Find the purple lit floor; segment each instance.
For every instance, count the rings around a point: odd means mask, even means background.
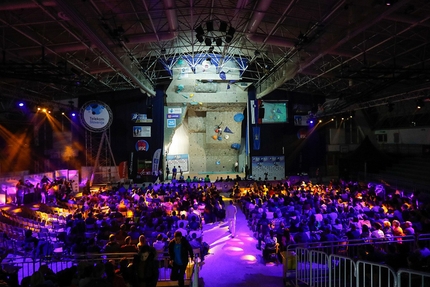
[[[206,256],[205,263],[202,267],[199,275],[201,284],[198,287],[233,287],[245,287],[261,286],[268,287],[283,286],[282,269],[282,264],[269,263],[265,264],[262,258],[262,252],[256,248],[257,240],[253,237],[252,233],[247,224],[247,220],[241,210],[238,207],[237,222],[237,233],[235,238],[230,238],[227,223],[205,224],[203,237],[206,242],[211,246],[210,255]]]

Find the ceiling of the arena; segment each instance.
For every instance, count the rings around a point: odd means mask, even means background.
[[[203,58],[214,57],[221,68],[226,62],[234,62],[240,69],[241,82],[247,82],[256,87],[258,98],[263,97],[275,89],[279,89],[323,98],[325,103],[320,108],[319,112],[326,115],[368,108],[384,109],[395,104],[399,112],[406,106],[430,100],[430,0],[424,0],[226,0],[9,0],[0,2],[0,29],[2,58],[0,64],[0,93],[1,109],[6,109],[16,101],[22,99],[36,103],[60,101],[103,92],[111,92],[138,88],[143,92],[153,96],[156,84],[168,85],[172,76],[172,67],[185,58],[191,68]]]

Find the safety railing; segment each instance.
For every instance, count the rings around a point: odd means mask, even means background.
[[[423,287],[430,286],[430,273],[428,273],[417,271],[405,269],[399,269],[397,273],[397,277],[398,287]]]
[[[329,255],[319,251],[311,251],[299,246],[296,250],[296,271],[295,286],[300,286],[304,284],[313,287],[360,287],[364,286],[369,287],[425,287],[430,286],[430,273],[406,269],[401,269],[396,273],[392,268],[387,265],[360,260],[356,261],[348,257],[336,255]]]
[[[356,260],[360,259],[360,252],[367,251],[366,248],[385,249],[390,244],[399,243],[410,252],[416,251],[418,241],[426,241],[428,246],[430,243],[430,234],[421,234],[417,235],[393,237],[386,240],[371,238],[355,240],[349,240],[345,238],[341,239],[338,241],[329,241],[292,244],[288,245],[286,251],[280,253],[283,260],[283,279],[287,280],[288,275],[292,273],[288,270],[294,269],[297,264],[295,256],[302,256],[297,252],[297,248],[304,248],[309,251],[319,251],[331,255],[339,255]]]
[[[71,267],[82,262],[89,264],[105,263],[109,261],[113,261],[116,264],[125,259],[132,263],[135,253],[106,253],[102,254],[88,254],[72,256],[64,256],[48,257],[41,259],[35,259],[28,257],[23,257],[10,254],[1,261],[1,267],[7,272],[17,274],[18,281],[19,285],[24,277],[30,276],[35,272],[39,270],[40,266],[45,265],[51,269],[55,273]],[[159,264],[159,282],[166,282],[171,281],[170,279],[171,269],[168,264],[169,260],[169,256],[164,256],[158,260]],[[199,265],[197,261],[193,259],[190,259],[187,266],[185,274],[185,283],[189,285],[193,278],[196,278],[195,281],[198,285],[198,271]],[[197,271],[197,276],[192,274]]]

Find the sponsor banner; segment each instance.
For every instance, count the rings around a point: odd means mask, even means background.
[[[294,115],[294,125],[297,126],[309,126],[310,120],[312,118],[308,115]]]
[[[134,126],[133,129],[133,137],[151,137],[151,126]]]
[[[149,151],[149,143],[145,140],[138,140],[135,145],[136,151]]]
[[[182,114],[182,108],[168,108],[168,114]]]
[[[167,128],[175,128],[176,126],[176,119],[167,119]]]
[[[87,130],[95,132],[101,132],[107,130],[110,126],[112,122],[113,118],[112,111],[108,105],[100,101],[92,101],[85,103],[82,107],[80,111],[80,118],[82,123]]]
[[[168,114],[165,116],[169,119],[180,119],[181,115],[182,114]]]
[[[148,119],[147,116],[147,114],[133,113],[131,119],[133,122],[138,123],[152,123],[153,121],[152,119]]]

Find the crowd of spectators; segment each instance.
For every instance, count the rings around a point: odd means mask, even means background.
[[[380,263],[388,263],[396,269],[406,267],[422,270],[428,266],[430,260],[428,248],[429,241],[423,241],[412,251],[409,245],[401,243],[409,237],[413,242],[418,234],[430,234],[430,201],[425,199],[425,195],[417,192],[409,194],[396,190],[389,192],[379,192],[374,185],[365,186],[357,183],[340,181],[336,182],[332,181],[328,184],[312,184],[312,182],[300,182],[291,186],[288,182],[272,184],[268,183],[260,184],[256,182],[238,195],[242,203],[243,210],[248,219],[250,227],[258,241],[257,248],[267,253],[266,248],[276,245],[279,253],[287,251],[287,245],[298,244],[305,246],[321,242],[337,242],[373,243],[377,240],[387,242],[387,244],[364,244],[358,253],[358,259],[368,260]]]
[[[236,182],[229,191],[231,197],[239,202],[258,241],[257,248],[264,249],[267,255],[266,247],[276,246],[276,251],[280,253],[286,251],[289,245],[298,243],[309,244],[313,242],[355,240],[366,242],[373,240],[386,240],[393,243],[385,245],[383,249],[367,245],[360,254],[360,259],[390,263],[394,268],[411,267],[422,271],[424,262],[430,258],[428,242],[420,241],[415,253],[410,252],[402,242],[402,236],[430,233],[430,203],[420,199],[419,193],[405,195],[398,191],[379,194],[373,186],[361,186],[357,183],[337,182],[332,181],[326,185],[309,182],[301,182],[294,184],[288,181],[247,181],[246,184]],[[210,248],[203,241],[202,225],[225,220],[225,206],[221,192],[216,184],[204,180],[200,182],[175,182],[144,186],[118,184],[110,188],[102,188],[77,198],[70,195],[57,197],[56,204],[66,206],[74,212],[64,217],[64,230],[58,233],[58,239],[64,243],[63,250],[71,255],[102,253],[131,253],[138,256],[149,247],[151,255],[157,260],[168,253],[168,243],[174,239],[174,233],[179,232],[188,239],[193,249],[200,248],[202,256]],[[56,274],[54,278],[50,271],[42,268],[44,287],[51,279],[56,281],[58,286],[70,286],[58,284],[66,277],[78,281],[77,286],[103,285],[107,275],[100,279],[100,273],[109,274],[109,285],[123,287],[123,281],[131,283],[133,279],[123,270],[132,262],[125,260],[121,262],[73,267]],[[42,280],[32,276],[25,286],[41,286],[31,281]],[[122,279],[115,278],[120,274]]]

